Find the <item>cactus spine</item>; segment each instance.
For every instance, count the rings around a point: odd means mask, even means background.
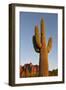
[[[33,37],[33,42],[34,48],[36,52],[40,53],[39,67],[39,76],[48,76],[49,75],[48,70],[48,54],[50,51],[52,47],[52,38],[50,37],[48,41],[48,45],[46,45],[46,39],[45,28],[45,24],[43,19],[41,19],[41,32],[40,36],[39,33],[38,26],[35,26],[35,35]]]

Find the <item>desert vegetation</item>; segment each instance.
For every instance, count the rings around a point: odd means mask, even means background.
[[[34,65],[31,63],[27,64],[26,64],[22,66],[21,64],[20,67],[20,76],[21,78],[26,77],[40,77],[39,74],[39,65]],[[48,76],[57,76],[58,74],[58,69],[53,69],[52,71],[48,71],[49,75],[48,73]]]
[[[40,24],[41,29],[41,33],[39,35],[39,29],[37,24],[35,27],[35,35],[33,37],[33,43],[35,51],[39,53],[40,54],[39,61],[39,76],[48,76],[49,75],[48,66],[48,53],[51,51],[52,47],[52,38],[50,37],[48,41],[48,45],[46,41],[46,38],[45,29],[46,31],[45,27],[45,23],[43,18],[42,17]]]

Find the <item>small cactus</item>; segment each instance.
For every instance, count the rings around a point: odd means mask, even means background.
[[[39,35],[39,33],[38,26],[35,26],[35,35],[33,37],[33,42],[34,48],[36,52],[40,53],[39,67],[39,76],[48,76],[49,75],[48,70],[48,54],[51,50],[52,46],[52,38],[50,37],[48,41],[48,45],[46,45],[46,39],[45,28],[45,24],[43,19],[41,19],[41,35]]]

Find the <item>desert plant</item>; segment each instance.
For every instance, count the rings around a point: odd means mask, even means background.
[[[46,39],[45,28],[45,24],[43,18],[41,20],[41,24],[40,22],[41,26],[41,33],[39,36],[39,32],[37,24],[35,27],[35,35],[33,37],[33,42],[34,48],[36,52],[40,53],[40,57],[39,60],[40,58],[39,63],[39,76],[48,76],[49,75],[48,70],[48,54],[50,51],[52,47],[52,38],[50,37],[48,41],[48,45],[46,47]]]

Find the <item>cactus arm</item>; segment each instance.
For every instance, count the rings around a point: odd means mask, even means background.
[[[40,49],[42,45],[41,45],[39,33],[38,28],[38,26],[35,26],[35,38],[37,47]]]
[[[51,51],[52,47],[52,38],[50,37],[48,41],[47,49],[48,53]]]
[[[32,39],[33,43],[33,46],[36,52],[39,53],[40,53],[40,49],[38,48],[37,48],[35,36],[34,35]]]

